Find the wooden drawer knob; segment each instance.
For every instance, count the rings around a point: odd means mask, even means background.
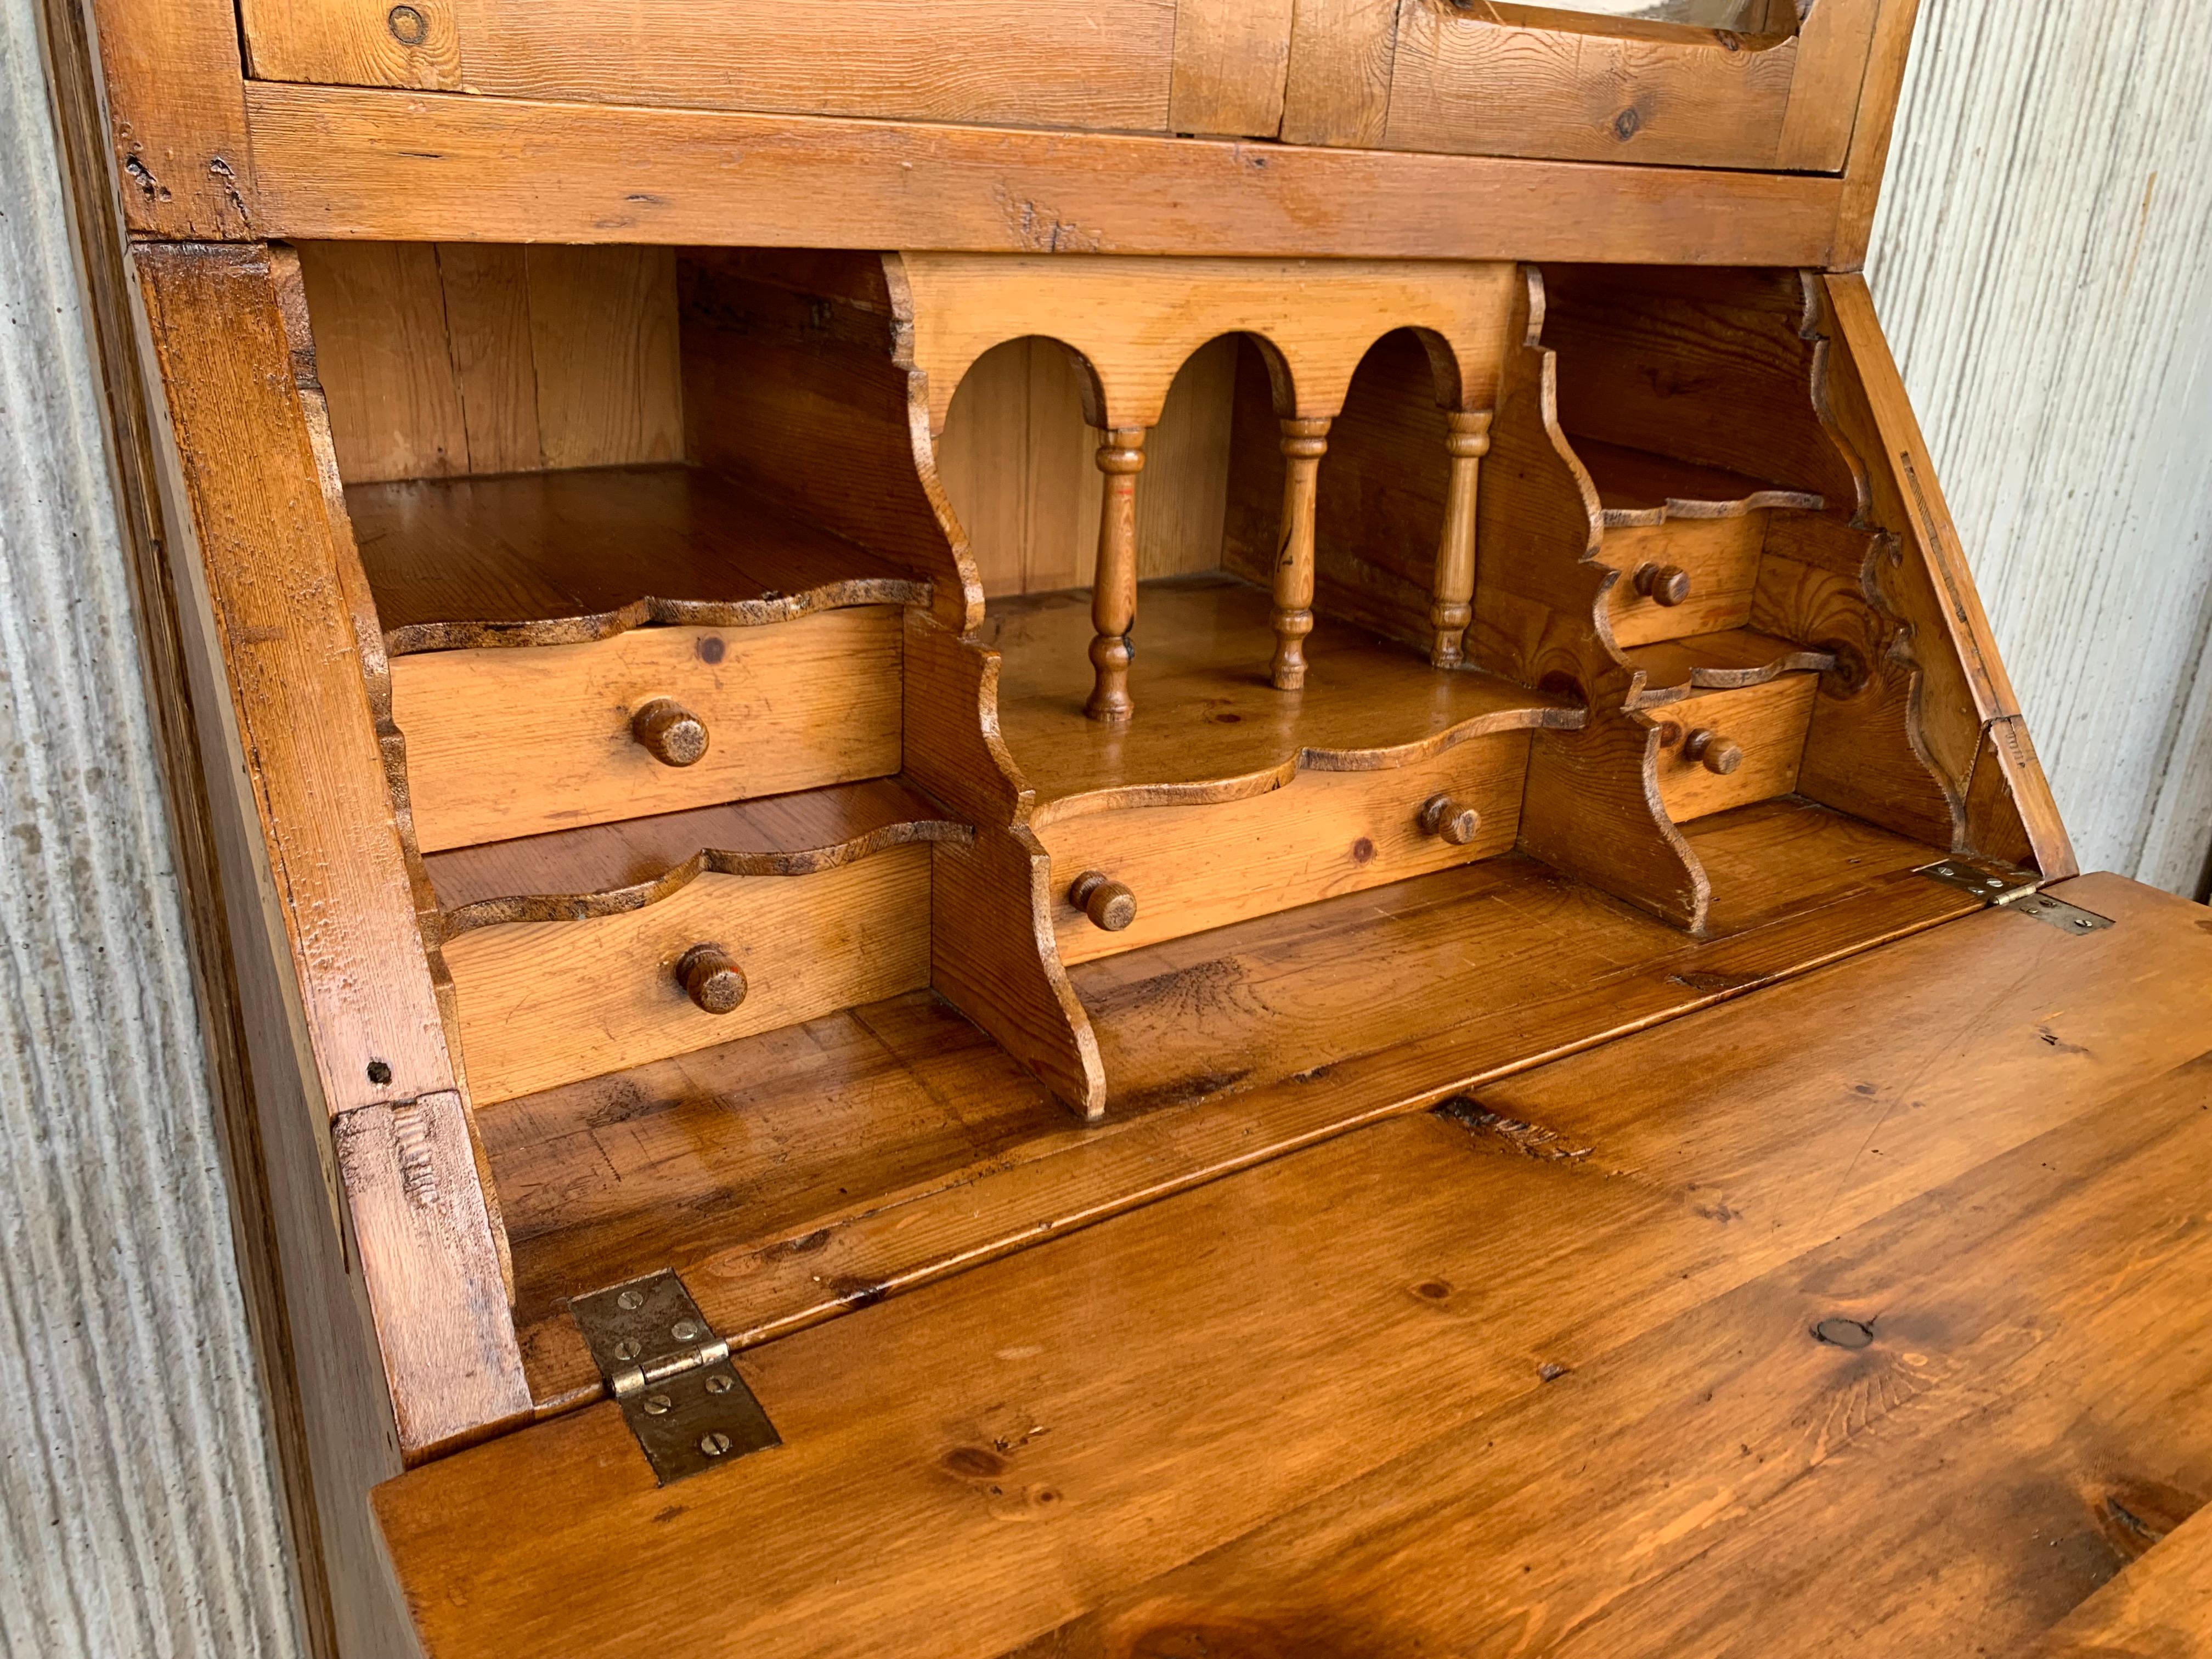
[[[1087,871],[1079,876],[1068,890],[1069,902],[1085,912],[1096,927],[1109,932],[1122,931],[1131,926],[1136,918],[1137,902],[1131,889],[1097,871]]]
[[[1424,834],[1440,836],[1448,844],[1464,847],[1473,842],[1480,828],[1480,814],[1474,807],[1464,805],[1445,793],[1438,793],[1427,799],[1419,812],[1419,824]]]
[[[708,748],[708,735],[704,721],[671,697],[653,697],[636,710],[629,726],[634,740],[662,764],[680,768],[693,765],[703,757]]]
[[[745,999],[749,988],[744,975],[726,950],[718,944],[701,943],[688,948],[675,965],[675,977],[696,1006],[710,1014],[720,1015],[733,1012]]]
[[[1638,592],[1661,605],[1669,607],[1679,605],[1690,599],[1692,581],[1688,572],[1676,566],[1645,562],[1638,567],[1633,575],[1633,584]]]
[[[1683,740],[1682,751],[1685,759],[1702,764],[1711,773],[1724,776],[1733,773],[1741,765],[1744,757],[1741,747],[1711,728],[1692,728]]]

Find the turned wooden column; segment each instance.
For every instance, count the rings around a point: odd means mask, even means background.
[[[1280,422],[1280,448],[1286,462],[1279,550],[1274,570],[1273,623],[1277,641],[1270,672],[1275,688],[1291,691],[1302,688],[1306,672],[1304,642],[1314,626],[1311,607],[1315,586],[1315,525],[1318,463],[1327,451],[1329,418],[1291,418]]]
[[[1463,659],[1462,636],[1471,620],[1471,601],[1475,574],[1477,501],[1480,460],[1490,450],[1492,411],[1448,412],[1449,431],[1447,444],[1451,466],[1443,524],[1438,545],[1432,591],[1432,665],[1440,668],[1455,666]]]
[[[1103,477],[1103,493],[1091,609],[1095,634],[1089,653],[1094,669],[1094,686],[1085,711],[1092,719],[1110,723],[1127,722],[1133,708],[1127,685],[1133,653],[1129,637],[1135,619],[1137,592],[1135,501],[1136,477],[1144,465],[1145,428],[1116,428],[1109,431],[1095,458]]]

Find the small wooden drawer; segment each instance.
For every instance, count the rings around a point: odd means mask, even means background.
[[[1073,963],[1422,874],[1506,851],[1516,839],[1531,736],[1524,730],[1470,738],[1430,759],[1382,771],[1301,771],[1285,786],[1261,794],[1214,803],[1117,808],[1063,818],[1036,831],[1052,857],[1054,928],[1062,961]],[[1091,909],[1070,896],[1090,873],[1127,891],[1134,918],[1125,921],[1112,907],[1120,892],[1085,894]],[[1440,798],[1450,805],[1424,818],[1424,809]]]
[[[930,847],[915,844],[892,847],[853,862],[801,876],[731,876],[708,870],[670,896],[632,912],[581,920],[492,924],[459,934],[443,948],[457,998],[463,1055],[474,1099],[480,1106],[785,1025],[929,984]],[[678,978],[690,952],[714,946],[742,978],[742,999],[722,1012],[708,1012]],[[728,1000],[738,981],[699,973],[703,1003]]]
[[[1728,518],[1675,519],[1651,526],[1607,527],[1600,556],[1621,574],[1606,596],[1608,618],[1617,645],[1626,647],[1746,627],[1750,620],[1768,517],[1763,512]]]
[[[465,649],[400,655],[391,661],[394,720],[406,738],[409,787],[418,844],[424,853],[896,773],[902,762],[901,617],[896,607],[872,605],[823,611],[750,628],[650,627],[582,644]],[[686,763],[686,739],[694,749],[703,726],[705,753]]]
[[[1752,687],[1702,693],[1668,705],[1661,712],[1661,748],[1657,765],[1657,784],[1668,815],[1678,824],[1726,810],[1791,793],[1796,789],[1806,736],[1820,683],[1814,673],[1791,673]]]

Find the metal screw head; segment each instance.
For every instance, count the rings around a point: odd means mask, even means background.
[[[641,1409],[648,1414],[657,1416],[665,1414],[672,1408],[672,1401],[669,1396],[664,1394],[654,1394],[646,1397],[641,1403]]]
[[[675,1340],[684,1342],[697,1340],[703,1334],[701,1327],[693,1321],[684,1320],[677,1322],[672,1328],[672,1334]]]
[[[626,1362],[636,1359],[641,1352],[641,1345],[634,1339],[624,1339],[615,1345],[614,1352],[617,1358]]]
[[[721,1395],[729,1392],[734,1386],[734,1378],[720,1373],[710,1375],[706,1378],[703,1385],[707,1392],[712,1395]]]
[[[732,1443],[731,1437],[726,1433],[717,1431],[705,1435],[698,1443],[700,1451],[708,1457],[718,1457],[726,1454],[731,1449]]]
[[[620,1292],[617,1297],[617,1306],[625,1310],[635,1310],[641,1306],[644,1299],[641,1292],[635,1290],[626,1290]]]

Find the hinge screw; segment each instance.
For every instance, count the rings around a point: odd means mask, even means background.
[[[704,1386],[707,1392],[714,1395],[720,1395],[729,1392],[734,1385],[732,1378],[726,1375],[711,1375],[705,1380]]]
[[[677,1322],[672,1328],[672,1334],[678,1341],[689,1342],[698,1340],[703,1334],[701,1327],[693,1322],[685,1320]]]
[[[726,1433],[717,1431],[706,1434],[699,1443],[699,1449],[708,1457],[717,1457],[728,1453],[733,1443]]]
[[[672,1407],[672,1401],[667,1395],[656,1394],[647,1396],[641,1403],[641,1409],[648,1414],[657,1416],[665,1414]]]
[[[625,1362],[635,1361],[641,1352],[641,1345],[634,1339],[624,1339],[616,1345],[614,1352],[617,1358]]]
[[[626,1290],[619,1293],[617,1298],[617,1305],[625,1310],[635,1310],[641,1306],[643,1302],[642,1293],[635,1290]]]

